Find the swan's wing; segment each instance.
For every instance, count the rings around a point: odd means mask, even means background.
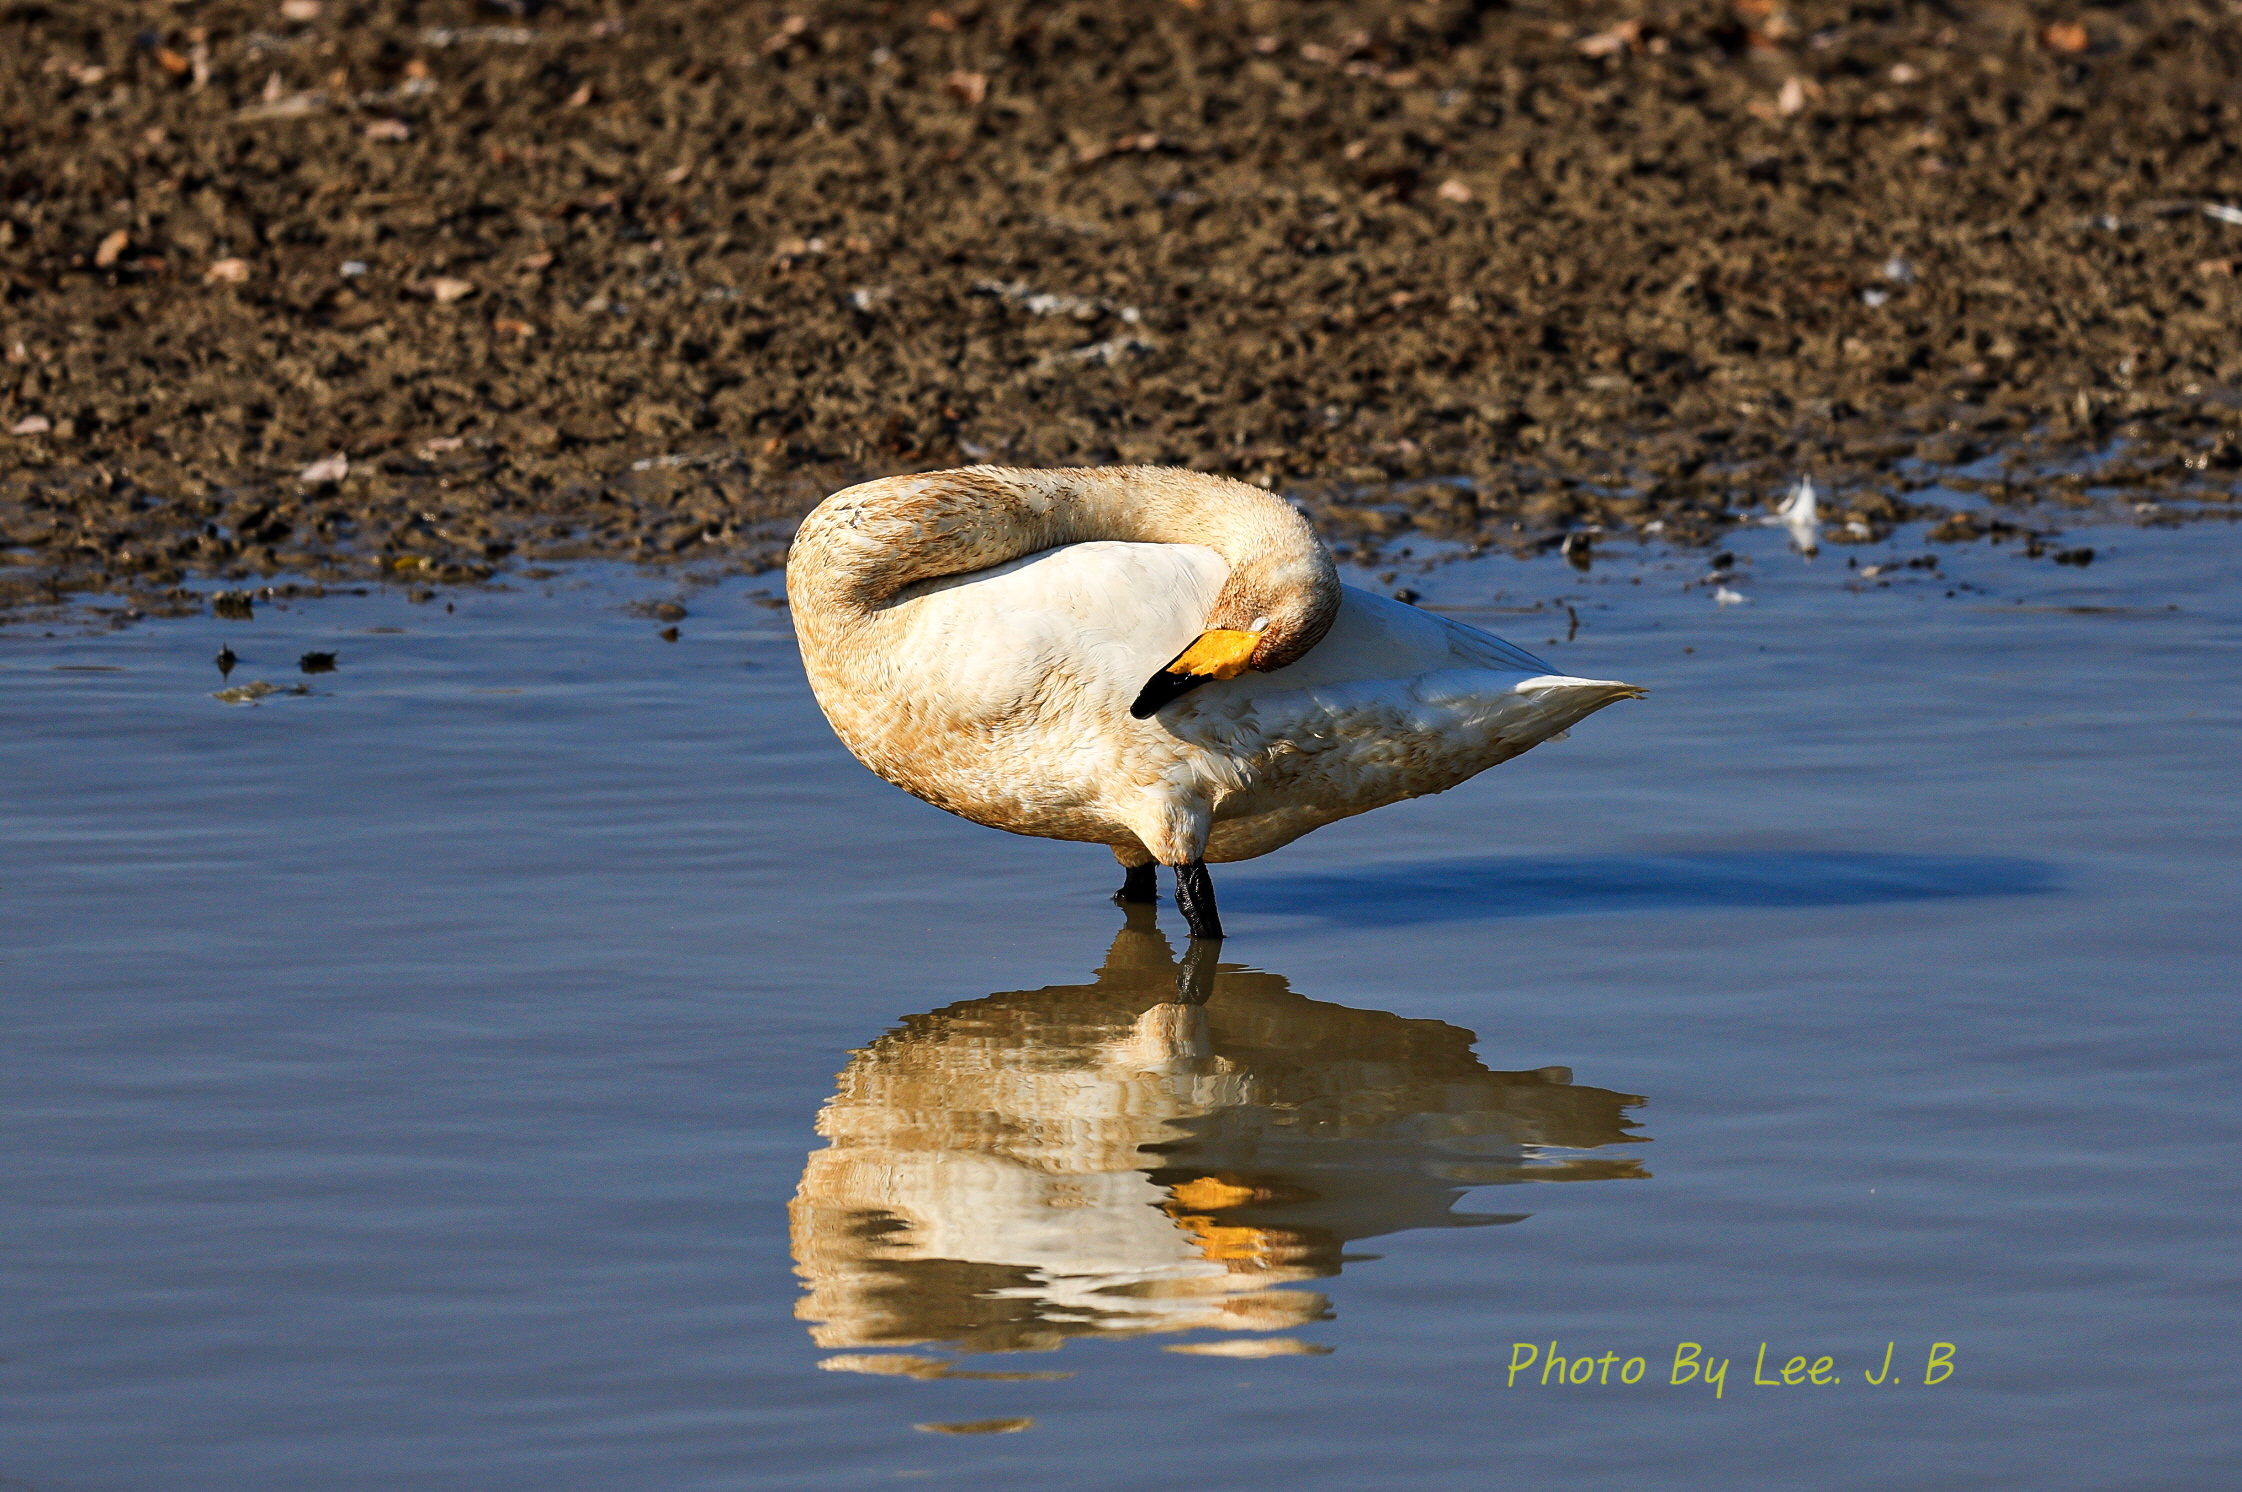
[[[898,601],[911,616],[907,646],[922,684],[961,720],[996,721],[1066,701],[1096,711],[1126,707],[1147,680],[1196,636],[1228,573],[1220,555],[1199,545],[1100,542],[1051,549],[990,569],[916,585]],[[1304,659],[1273,674],[1251,675],[1220,687],[1219,698],[1302,692],[1335,700],[1328,686],[1362,684],[1401,687],[1422,676],[1441,676],[1434,692],[1453,703],[1460,685],[1493,697],[1530,678],[1562,677],[1557,670],[1522,648],[1454,620],[1348,586],[1334,628]]]
[[[1346,590],[1332,631],[1302,660],[1284,669],[1209,682],[1145,721],[1129,717],[1142,684],[1198,635],[1229,571],[1218,553],[1193,545],[1098,542],[1065,546],[975,573],[925,583],[896,598],[882,666],[895,682],[890,731],[909,761],[883,759],[874,768],[968,818],[1057,837],[1102,839],[1137,834],[1173,807],[1221,801],[1224,821],[1208,852],[1219,860],[1260,854],[1330,820],[1447,787],[1557,734],[1604,704],[1639,692],[1624,684],[1562,677],[1530,654],[1459,623],[1358,590]]]
[[[1451,647],[1466,657],[1491,669],[1523,671],[1539,675],[1554,675],[1560,671],[1536,656],[1508,641],[1445,617],[1434,617],[1448,633]]]
[[[1521,649],[1468,627],[1370,593],[1348,589],[1332,631],[1307,657],[1285,669],[1207,684],[1167,718],[1177,736],[1238,761],[1261,761],[1286,780],[1315,774],[1310,798],[1352,811],[1444,788],[1561,733],[1599,708],[1642,692],[1624,683],[1564,676]]]
[[[1329,634],[1303,660],[1264,678],[1285,688],[1373,680],[1393,680],[1463,668],[1531,676],[1552,675],[1560,672],[1522,648],[1450,619],[1352,587],[1344,587],[1340,614]]]
[[[920,688],[960,718],[994,722],[1026,711],[1061,713],[1067,703],[1124,714],[1143,683],[1197,636],[1229,570],[1217,552],[1202,546],[1101,541],[1059,547],[984,570],[915,585],[898,600],[910,617],[905,644]]]

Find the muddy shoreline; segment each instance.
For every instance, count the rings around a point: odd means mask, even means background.
[[[766,570],[806,505],[851,479],[974,461],[1183,463],[1281,487],[1360,553],[1422,536],[1468,547],[1549,548],[1582,529],[1707,541],[1811,472],[1841,542],[1922,515],[1930,484],[2071,518],[2114,504],[2231,504],[2242,467],[2242,32],[2229,6],[2168,0],[2082,11],[2059,5],[1560,5],[1179,3],[1024,6],[308,4],[26,3],[0,12],[0,605],[93,590],[186,606],[190,579],[471,582],[506,568],[591,557]]]

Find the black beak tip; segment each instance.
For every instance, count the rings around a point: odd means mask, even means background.
[[[1130,708],[1131,716],[1139,720],[1149,718],[1166,705],[1207,681],[1204,676],[1172,673],[1164,670],[1149,679]]]

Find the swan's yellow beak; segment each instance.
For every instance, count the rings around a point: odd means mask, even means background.
[[[1204,632],[1163,671],[1170,673],[1220,679],[1232,679],[1242,674],[1262,634],[1258,631],[1214,629]]]
[[[1263,632],[1258,630],[1212,629],[1203,632],[1196,640],[1147,682],[1129,711],[1134,718],[1145,719],[1170,702],[1211,679],[1233,679],[1244,673]]]

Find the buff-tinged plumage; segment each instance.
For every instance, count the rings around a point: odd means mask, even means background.
[[[1466,626],[1339,583],[1328,554],[1298,511],[1264,491],[1209,474],[1153,468],[1019,470],[984,466],[873,481],[833,494],[803,522],[789,560],[788,591],[810,684],[834,729],[851,751],[881,777],[950,812],[1015,833],[1108,844],[1125,865],[1231,861],[1259,856],[1325,824],[1403,799],[1439,792],[1561,733],[1598,708],[1641,692],[1625,684],[1560,676],[1528,653]],[[1149,679],[1212,632],[1252,634],[1202,644],[1229,675],[1237,652],[1252,646],[1248,670],[1204,683],[1142,720],[1129,711]]]

